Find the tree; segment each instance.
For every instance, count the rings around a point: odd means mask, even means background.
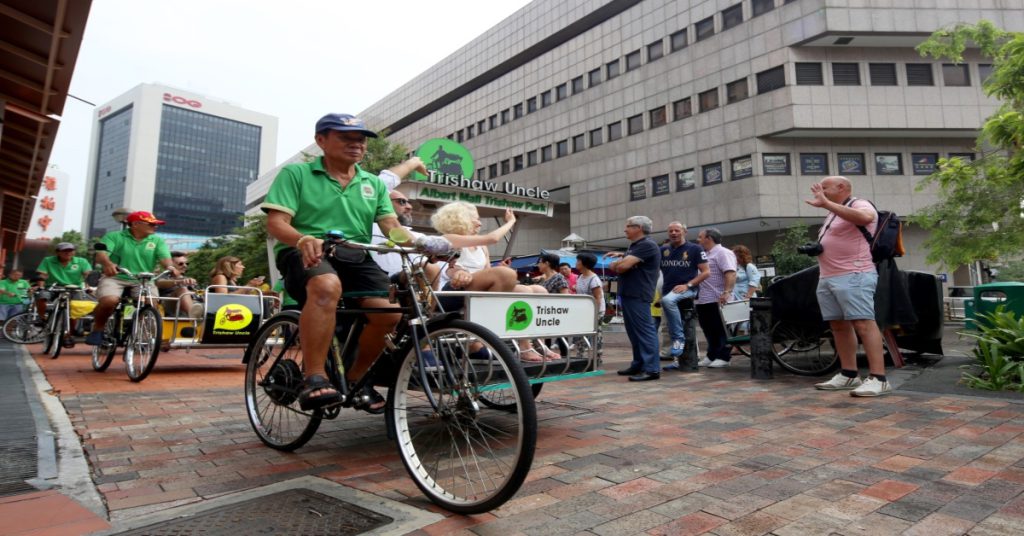
[[[49,249],[52,253],[56,251],[56,246],[60,243],[67,242],[75,245],[76,249],[75,255],[78,256],[85,257],[89,252],[84,236],[79,231],[71,230],[70,231],[66,231],[61,235],[51,240],[51,243]]]
[[[973,162],[958,158],[939,159],[937,171],[918,184],[918,190],[937,184],[940,201],[912,216],[912,221],[931,231],[924,243],[928,250],[928,261],[950,267],[1003,257],[1018,257],[1024,249],[1024,151],[1024,34],[1002,31],[986,20],[975,25],[962,24],[950,29],[939,30],[917,48],[922,55],[944,58],[960,64],[968,41],[977,45],[981,54],[992,60],[992,73],[983,83],[984,94],[1002,101],[1000,109],[987,119],[977,141],[981,157]]]
[[[239,283],[243,284],[251,278],[261,275],[269,277],[269,265],[267,248],[266,215],[245,216],[245,225],[235,230],[235,234],[212,238],[196,251],[190,254],[188,275],[198,280],[201,287],[209,282],[209,275],[215,266],[217,260],[225,256],[232,256],[240,258],[245,266],[245,271]]]
[[[387,137],[388,133],[386,130],[380,132],[378,138],[367,138],[367,151],[360,165],[363,169],[372,173],[376,174],[385,169],[390,168],[402,162],[409,151],[405,146],[398,142],[392,143]]]
[[[806,243],[812,239],[807,225],[800,223],[782,231],[773,245],[771,251],[775,265],[776,275],[788,275],[813,265],[817,262],[814,258],[797,252],[797,247]],[[766,288],[767,284],[762,286]]]

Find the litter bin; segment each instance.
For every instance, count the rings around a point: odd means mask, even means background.
[[[984,313],[993,313],[998,306],[1003,306],[1005,310],[1014,313],[1019,319],[1024,313],[1024,282],[998,282],[981,285],[974,287],[974,298],[965,302],[965,313],[966,321],[964,326],[968,329],[975,329],[976,315]]]

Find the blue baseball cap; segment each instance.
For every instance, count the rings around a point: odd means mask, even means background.
[[[331,113],[320,118],[316,123],[315,132],[320,133],[327,130],[333,130],[345,132],[358,132],[363,134],[368,137],[378,138],[377,134],[366,127],[364,121],[352,115],[348,114]]]

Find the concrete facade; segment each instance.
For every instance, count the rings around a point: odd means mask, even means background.
[[[568,200],[551,220],[525,223],[514,252],[535,253],[539,247],[558,247],[558,239],[574,231],[594,246],[624,247],[623,221],[632,214],[650,215],[659,230],[675,219],[689,224],[691,239],[700,228],[716,226],[726,234],[725,245],[747,244],[756,255],[767,255],[778,231],[801,221],[818,226],[825,213],[804,203],[812,183],[838,171],[840,155],[846,164],[862,159],[863,174],[850,174],[856,195],[905,216],[935,201],[935,191],[916,189],[927,170],[914,171],[914,161],[972,153],[979,127],[998,105],[982,93],[985,60],[969,50],[962,67],[921,57],[913,48],[941,26],[986,19],[1007,30],[1024,31],[1024,0],[714,0],[679,2],[668,0],[536,0],[361,113],[373,128],[390,129],[392,139],[414,148],[430,138],[447,136],[462,142],[474,155],[478,176],[546,188]],[[924,262],[923,231],[911,228],[905,232],[909,254],[900,264],[903,268],[934,271]],[[788,155],[789,172],[768,174],[765,157]],[[678,188],[677,173],[694,170],[693,188]],[[879,174],[876,158],[884,165],[898,163],[902,169]],[[704,171],[714,179],[717,162],[721,182],[704,184]],[[748,168],[750,177],[733,178],[733,164],[742,176]],[[828,169],[813,169],[822,156]],[[714,95],[718,106],[701,106]],[[965,86],[956,76],[966,72]]]

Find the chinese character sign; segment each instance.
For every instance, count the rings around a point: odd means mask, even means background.
[[[55,210],[56,204],[56,200],[51,196],[47,196],[40,199],[40,207],[46,210],[51,211]]]
[[[65,231],[65,214],[68,208],[69,197],[70,177],[65,173],[55,166],[50,166],[42,179],[37,196],[37,200],[26,236],[29,239],[49,239],[54,236],[58,236]]]
[[[57,189],[57,178],[52,176],[45,176],[43,183],[43,188],[48,191],[53,191]]]
[[[38,225],[41,227],[44,232],[48,230],[49,225],[51,224],[53,220],[50,216],[44,215],[36,220]]]

